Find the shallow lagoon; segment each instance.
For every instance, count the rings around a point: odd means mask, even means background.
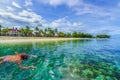
[[[23,52],[30,54],[38,55],[38,58],[35,59],[31,58],[29,60],[25,61],[23,61],[23,65],[33,65],[37,67],[38,68],[34,70],[28,69],[30,70],[22,70],[18,68],[17,64],[11,63],[6,63],[0,66],[0,79],[3,80],[119,80],[120,78],[120,49],[119,39],[95,39],[91,40],[77,40],[65,41],[45,42],[37,42],[18,44],[0,44],[0,56],[11,55],[15,54],[14,53],[14,51]]]

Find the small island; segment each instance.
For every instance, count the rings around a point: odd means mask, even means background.
[[[110,35],[102,34],[98,34],[97,36],[96,34],[96,38],[110,38]]]

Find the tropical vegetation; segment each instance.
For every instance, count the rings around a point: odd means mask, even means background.
[[[97,36],[96,34],[96,38],[110,38],[110,35],[102,34],[98,34]]]
[[[27,26],[24,28],[22,28],[18,29],[13,27],[12,29],[8,27],[3,27],[1,24],[0,26],[0,36],[15,36],[30,37],[66,37],[81,38],[94,38],[94,36],[92,34],[81,32],[77,32],[67,33],[59,31],[58,30],[57,28],[53,29],[49,28],[50,27],[43,29],[38,28],[40,27],[35,27],[33,30],[29,28],[31,27]],[[99,34],[95,36],[97,38],[110,38],[110,35],[103,34]]]

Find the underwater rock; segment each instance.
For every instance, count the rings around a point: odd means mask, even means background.
[[[104,75],[100,75],[98,76],[93,80],[105,80],[105,76]]]
[[[109,80],[115,80],[109,76],[106,76],[106,79]]]
[[[86,69],[82,71],[82,75],[83,77],[92,78],[93,77],[93,73],[90,69]]]
[[[51,70],[50,69],[49,74],[53,74],[55,73]]]

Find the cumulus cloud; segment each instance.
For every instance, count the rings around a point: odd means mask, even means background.
[[[84,8],[80,8],[78,7],[74,8],[74,11],[76,11],[76,15],[82,15],[89,14],[93,16],[97,16],[102,17],[111,16],[112,15],[110,10],[102,8],[96,6],[90,5],[85,5]]]
[[[67,19],[68,17],[66,15],[65,17],[55,20],[51,22],[44,26],[49,26],[53,28],[56,28],[60,31],[69,32],[78,31],[82,31],[83,29],[84,27],[85,29],[84,23],[78,22],[71,22]]]
[[[33,27],[39,26],[39,27],[43,28],[47,27],[56,28],[61,31],[68,32],[77,31],[82,30],[84,26],[83,26],[84,24],[80,22],[71,22],[69,21],[67,16],[64,17],[56,20],[54,20],[50,22],[46,21],[48,20],[43,19],[43,17],[35,13],[35,12],[24,10],[21,11],[16,13],[7,11],[5,10],[0,9],[0,17],[3,17],[0,19],[7,20],[5,21],[8,25],[8,26],[12,24],[16,24],[16,26],[20,26],[19,25],[21,26],[22,23],[24,27],[25,26],[27,25]],[[2,24],[2,21],[1,22]]]
[[[6,7],[8,11],[14,11],[15,9],[9,6]]]
[[[28,25],[35,26],[43,24],[41,23],[44,22],[44,21],[41,16],[33,12],[32,12],[25,10],[22,11],[17,13],[11,12],[4,10],[0,9],[0,17],[4,18],[2,19],[6,19],[9,21],[7,22],[12,21],[22,23],[24,23]],[[15,23],[10,23],[13,24]]]
[[[45,4],[48,4],[52,6],[56,6],[64,4],[69,6],[70,7],[77,5],[79,5],[80,0],[38,0],[41,2]]]
[[[3,23],[3,20],[0,20],[0,23]]]
[[[23,17],[24,19],[24,21],[28,21],[31,25],[37,25],[35,26],[40,25],[43,23],[44,23],[44,19],[42,18],[43,17],[33,12],[25,10],[23,10],[23,11],[18,13],[20,17]]]
[[[102,27],[90,29],[90,31],[89,32],[93,34],[111,34],[112,35],[119,34],[120,30],[120,28],[116,26],[104,26]]]
[[[20,2],[19,4],[13,1],[11,5],[8,5],[8,3],[3,2],[7,5],[2,5],[2,10],[0,4],[0,24],[4,24],[8,26],[17,26],[15,27],[21,26],[25,26],[27,25],[33,28],[37,26],[41,28],[47,27],[56,28],[60,31],[69,32],[78,31],[92,33],[92,34],[97,33],[109,33],[116,34],[120,32],[120,28],[114,28],[107,25],[108,27],[104,26],[105,23],[106,25],[106,21],[107,20],[109,20],[109,23],[107,23],[108,24],[111,22],[110,21],[112,15],[115,19],[115,15],[117,18],[120,16],[116,15],[120,13],[117,8],[116,10],[112,8],[110,9],[103,7],[96,6],[92,4],[84,2],[84,0],[39,0],[43,6],[42,2],[43,3],[50,6],[56,7],[60,5],[65,5],[73,12],[73,15],[70,15],[63,17],[65,16],[61,15],[61,18],[56,19],[52,21],[49,21],[43,18],[41,15],[34,12],[33,11],[35,10],[32,10],[31,5],[33,5],[33,4],[32,0],[25,0],[24,5],[23,7],[19,6],[22,4]],[[84,14],[86,16],[87,13],[87,19],[83,19],[86,21],[80,22],[83,20],[75,21],[70,21],[68,16],[75,17],[77,16],[72,16],[75,15],[79,16],[83,18],[84,18]],[[103,24],[98,26],[94,25],[92,26],[91,22],[93,22],[93,21],[97,22],[94,24],[101,23]],[[96,17],[104,17],[102,18],[96,19]],[[27,6],[30,6],[31,6],[31,7],[29,7]],[[108,19],[105,18],[110,18]],[[35,5],[34,7],[36,7]],[[94,20],[93,18],[94,16]],[[117,27],[116,25],[115,27]],[[114,14],[115,13],[117,14]],[[105,27],[107,28],[104,28]]]
[[[68,16],[66,16],[62,18],[57,19],[50,22],[49,22],[46,20],[41,16],[35,13],[35,12],[24,10],[21,11],[16,13],[7,11],[5,10],[0,9],[0,14],[1,20],[0,18],[0,23],[4,24],[4,22],[6,22],[5,24],[8,24],[8,26],[12,25],[17,26],[25,26],[27,25],[32,27],[30,28],[33,28],[37,26],[41,28],[49,27],[53,28],[57,28],[59,31],[70,32],[76,31],[87,32],[94,34],[95,33],[111,33],[111,31],[113,35],[114,34],[118,33],[120,29],[117,30],[109,27],[103,28],[105,27],[98,28],[100,29],[96,28],[92,28],[85,25],[85,23],[79,22],[73,22],[69,21]]]
[[[107,16],[111,16],[111,10],[109,11],[107,7],[107,9],[93,5],[94,4],[87,3],[83,0],[38,0],[44,4],[48,4],[52,6],[66,5],[71,8],[71,10],[75,11],[76,15],[82,15],[87,14],[95,16],[102,16],[100,17],[104,16],[102,17]]]
[[[18,8],[22,8],[20,5],[13,1],[12,4],[14,7]]]
[[[25,0],[25,6],[29,6],[33,5],[32,0]]]

